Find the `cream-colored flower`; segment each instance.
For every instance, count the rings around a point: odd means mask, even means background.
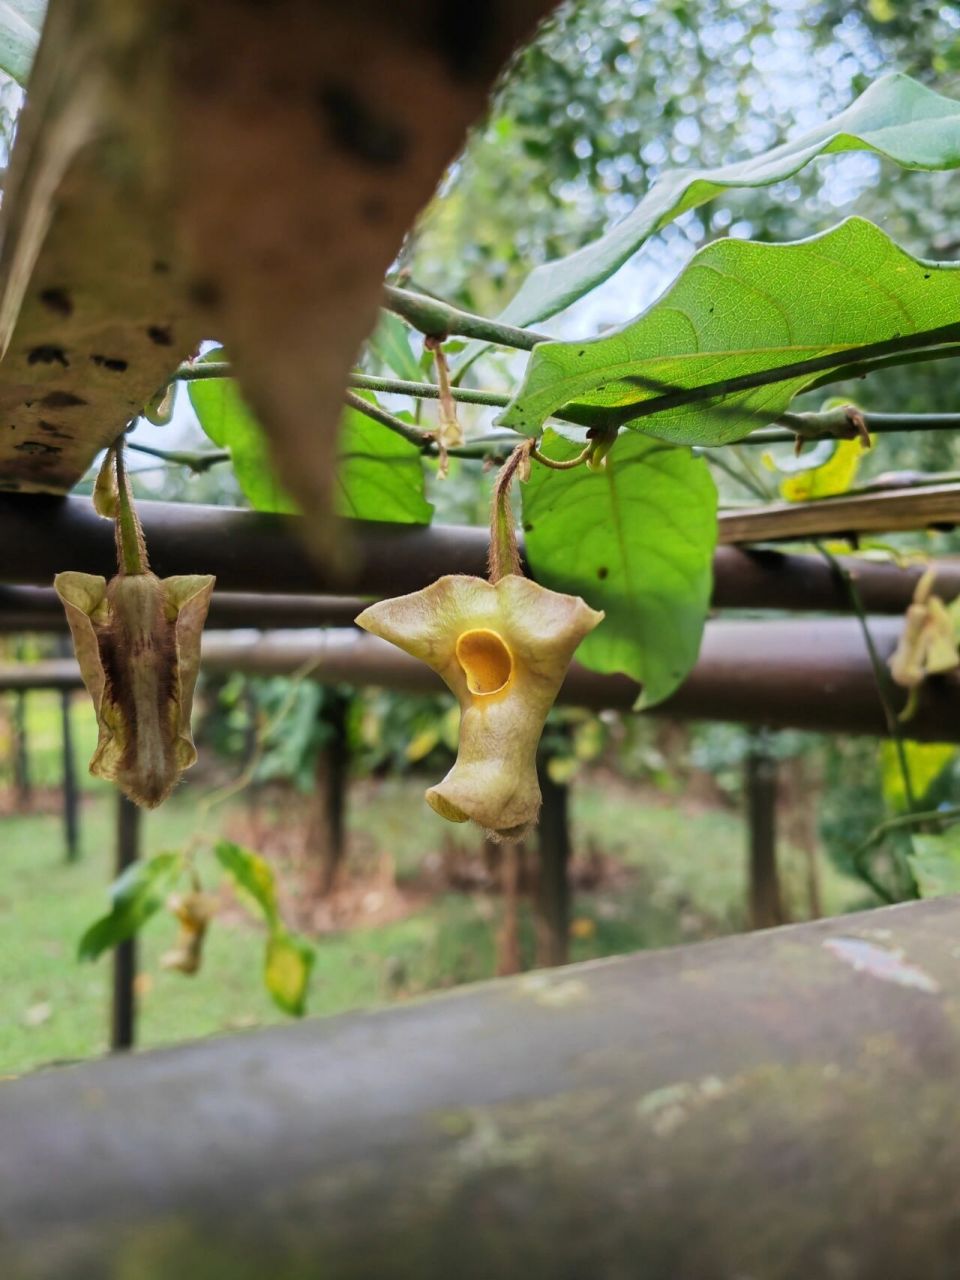
[[[910,689],[916,689],[927,675],[944,673],[960,665],[960,660],[951,615],[940,598],[931,593],[936,571],[929,568],[919,580],[911,603],[906,613],[904,630],[889,663],[892,677],[897,684]]]
[[[495,584],[468,575],[447,575],[421,591],[372,605],[356,619],[359,626],[384,638],[433,667],[456,696],[462,709],[457,761],[442,782],[426,791],[427,802],[442,816],[457,823],[473,819],[493,835],[517,839],[537,819],[541,798],[536,773],[536,750],[547,713],[554,702],[577,644],[605,617],[577,597],[550,591],[523,577],[510,573]]]
[[[149,571],[115,576],[109,583],[102,577],[74,572],[59,573],[53,584],[64,605],[84,683],[94,703],[99,729],[98,745],[90,763],[90,773],[112,781],[135,803],[152,809],[168,797],[181,773],[197,760],[190,725],[193,697],[200,664],[201,635],[215,579],[208,575],[184,575],[161,580]]]

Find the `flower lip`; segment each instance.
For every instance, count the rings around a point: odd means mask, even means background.
[[[514,671],[514,662],[512,652],[501,636],[495,631],[485,628],[476,628],[461,633],[456,642],[456,658],[465,674],[469,691],[474,695],[491,696],[504,691],[511,682]]]

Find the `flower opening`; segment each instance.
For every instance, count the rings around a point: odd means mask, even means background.
[[[601,622],[603,614],[592,609],[580,598],[550,591],[519,575],[508,574],[495,583],[463,575],[445,576],[422,591],[372,605],[357,618],[358,625],[400,647],[436,670],[457,698],[462,712],[457,760],[444,779],[425,793],[428,803],[441,817],[454,822],[475,821],[494,837],[518,839],[537,818],[541,800],[536,771],[536,753],[545,718],[556,697],[579,640]]]
[[[464,632],[458,637],[456,645],[456,657],[465,675],[469,691],[475,695],[490,696],[501,693],[508,687],[513,673],[513,657],[509,648],[499,634],[491,630],[482,628]]]

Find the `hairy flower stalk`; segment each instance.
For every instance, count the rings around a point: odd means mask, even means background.
[[[168,797],[182,772],[197,760],[190,727],[193,694],[199,670],[201,635],[215,579],[208,575],[183,575],[160,580],[150,571],[143,536],[124,472],[121,444],[108,452],[94,495],[98,510],[115,518],[119,572],[108,582],[101,576],[72,572],[58,573],[53,584],[64,605],[84,683],[94,703],[99,731],[98,744],[90,763],[90,773],[114,782],[135,803],[152,809]]]
[[[577,645],[604,617],[577,597],[550,591],[513,572],[492,583],[466,575],[445,576],[421,591],[372,605],[357,617],[358,626],[384,638],[433,667],[458,699],[462,713],[457,761],[442,782],[426,791],[426,800],[437,813],[453,822],[475,821],[495,837],[518,839],[538,817],[541,799],[536,773],[536,750],[547,714],[554,701]]]

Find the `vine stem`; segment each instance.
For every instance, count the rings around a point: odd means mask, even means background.
[[[171,380],[186,381],[198,381],[223,378],[230,378],[234,377],[232,366],[227,362],[210,362],[206,363],[187,361],[180,364],[175,371]]]
[[[891,832],[923,825],[937,825],[952,824],[960,820],[960,807],[950,807],[938,810],[917,811],[887,819],[877,825],[863,841],[852,851],[851,860],[859,875],[881,899],[889,903],[896,902],[895,898],[870,871],[866,855]]]
[[[622,406],[609,414],[609,423],[623,424],[667,410],[821,372],[830,374],[830,381],[840,381],[852,376],[848,370],[856,366],[859,376],[872,371],[868,364],[874,357],[899,356],[893,363],[908,363],[917,355],[936,345],[941,346],[941,354],[951,356],[960,353],[960,347],[954,345],[943,352],[942,344],[949,341],[955,344],[960,340],[960,323],[954,323],[910,335],[851,346],[844,352],[834,352],[686,388],[679,388],[639,375],[626,375],[620,380],[662,392],[658,395]]]
[[[111,451],[114,455],[117,484],[117,502],[116,537],[119,563],[123,574],[140,575],[149,571],[149,565],[143,532],[134,505],[124,460],[124,435],[117,437]],[[105,465],[109,465],[109,455]]]
[[[893,742],[908,809],[908,817],[917,813],[917,804],[900,722],[889,696],[890,690],[888,673],[877,651],[859,593],[851,575],[822,543],[815,541],[814,546],[825,559],[846,590],[853,610],[857,617],[868,653],[890,738]],[[902,869],[913,897],[919,897],[916,882],[909,864],[903,864]]]
[[[440,388],[436,383],[414,381],[356,373],[348,375],[348,386],[359,389],[365,389],[386,394],[398,394],[420,399],[440,399]],[[451,385],[450,392],[454,400],[461,403],[504,408],[511,399],[507,394],[483,390],[474,390]]]
[[[166,450],[132,441],[127,441],[127,448],[159,459],[172,464],[185,466],[196,474],[204,472],[213,466],[230,460],[232,456],[229,450],[205,451],[190,451]]]
[[[405,422],[381,407],[347,390],[345,394],[345,403],[420,448],[423,452],[432,456],[440,452],[433,434]],[[518,439],[515,432],[493,433],[462,445],[449,447],[445,451],[448,456],[464,458],[486,458],[503,450],[505,446],[513,447]]]
[[[875,413],[863,410],[863,417],[870,434],[944,430],[960,430],[960,413]],[[440,399],[440,389],[437,384],[354,372],[347,376],[347,385],[353,389],[408,396],[415,399]],[[185,361],[173,374],[173,380],[192,381],[233,377],[232,365],[225,362],[199,364]],[[511,395],[486,389],[472,389],[454,385],[450,388],[453,399],[460,403],[504,409],[510,402]],[[803,423],[803,436],[810,439],[832,438],[837,419],[835,410],[791,415]],[[735,443],[756,446],[795,442],[797,432],[795,428],[767,424],[763,425]],[[569,414],[560,409],[551,417],[580,426],[601,425],[609,419],[609,410],[598,409],[593,413],[588,406],[580,406]],[[698,446],[694,448],[721,448],[730,446]]]
[[[393,286],[384,286],[385,308],[400,316],[426,336],[442,340],[452,336],[472,338],[515,349],[530,351],[538,343],[550,341],[548,336],[534,331],[504,324],[460,309],[434,298]]]
[[[489,552],[489,580],[495,584],[505,576],[522,573],[516,530],[510,500],[510,493],[513,480],[518,472],[523,473],[529,465],[529,460],[533,445],[533,440],[527,440],[516,447],[498,473],[493,492],[491,508],[491,532]]]
[[[585,463],[593,451],[593,443],[591,440],[581,452],[572,459],[564,460],[558,460],[552,459],[541,453],[535,444],[531,444],[529,451],[529,456],[549,469],[559,471],[563,471],[573,469]]]

